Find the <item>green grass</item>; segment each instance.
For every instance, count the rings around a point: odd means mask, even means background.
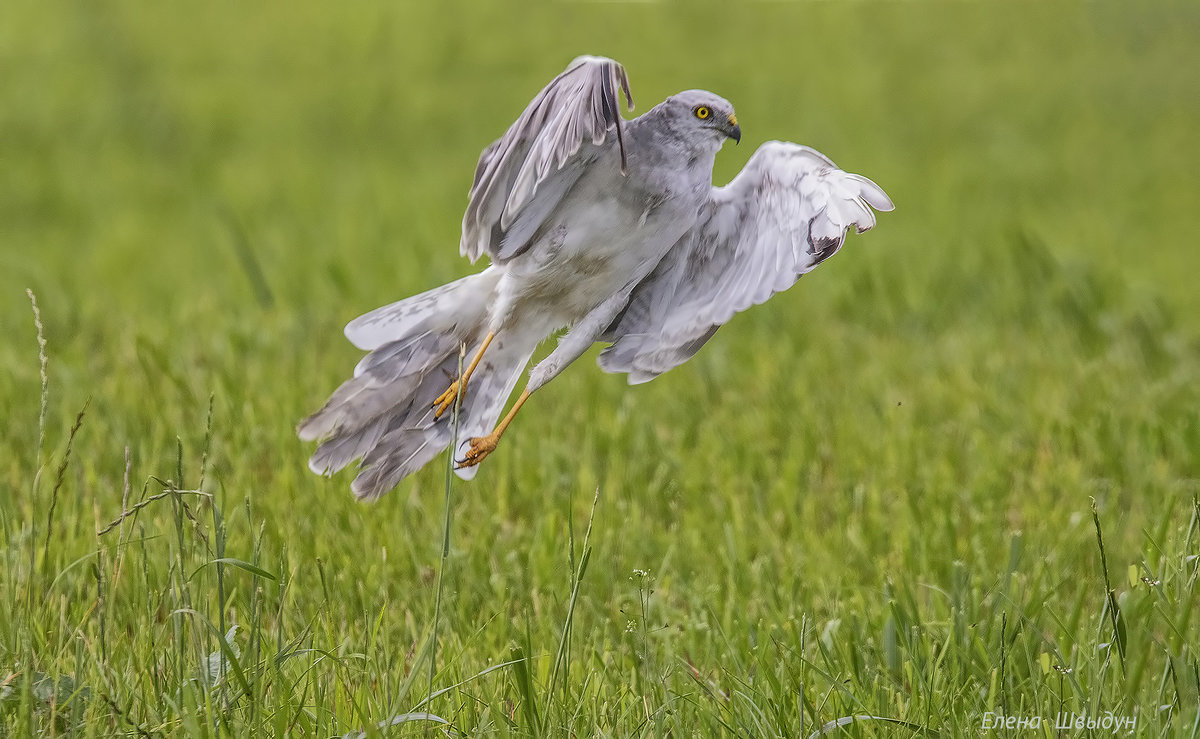
[[[839,718],[859,716],[832,736],[977,735],[988,712],[1045,718],[1039,735],[1052,736],[1055,713],[1136,717],[1138,735],[1200,736],[1200,293],[1197,289],[1200,13],[1193,4],[1026,3],[446,4],[353,3],[179,4],[15,1],[0,5],[0,501],[0,734],[289,735],[398,734],[804,736]],[[534,398],[472,484],[447,481],[445,464],[432,464],[373,507],[351,500],[348,474],[327,480],[310,475],[293,424],[318,405],[358,359],[340,329],[355,314],[465,274],[457,232],[475,157],[570,58],[586,51],[625,62],[640,110],[685,87],[709,87],[735,102],[748,145],[723,151],[716,178],[728,180],[767,138],[805,142],[886,187],[898,209],[793,290],[735,319],[689,364],[633,389],[585,358]],[[45,422],[38,333],[26,287],[37,295],[47,360]]]

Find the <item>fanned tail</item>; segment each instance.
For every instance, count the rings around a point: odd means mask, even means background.
[[[376,499],[397,485],[402,479],[430,462],[450,445],[454,437],[454,419],[452,410],[435,420],[432,403],[457,375],[460,357],[456,348],[448,356],[440,371],[431,373],[415,395],[411,408],[380,429],[370,429],[371,433],[379,433],[363,456],[359,474],[352,484],[352,490],[359,499]],[[535,348],[508,346],[498,337],[491,344],[467,385],[465,397],[460,401],[458,427],[460,447],[467,445],[471,437],[484,435],[492,430]],[[454,470],[462,479],[472,479],[479,467],[468,467]],[[480,342],[468,346],[465,357],[468,362]],[[455,458],[462,456],[461,448]]]
[[[333,474],[359,459],[363,460],[351,490],[360,499],[375,499],[394,487],[399,481],[428,463],[451,443],[454,431],[451,412],[435,419],[432,404],[458,375],[460,347],[466,347],[468,361],[481,344],[486,330],[486,307],[500,275],[491,269],[364,315],[347,326],[346,334],[358,346],[372,350],[356,367],[354,377],[342,384],[323,407],[300,424],[296,432],[303,441],[322,441],[308,463],[317,474]],[[492,343],[468,385],[460,410],[459,427],[462,439],[487,432],[494,423],[535,347],[510,347],[500,337]],[[459,471],[466,479],[474,475],[474,467]]]

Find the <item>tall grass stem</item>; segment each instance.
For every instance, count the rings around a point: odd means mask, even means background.
[[[461,382],[466,351],[466,343],[461,343],[459,352],[457,376],[459,383],[460,392],[456,394],[452,416],[452,439],[447,457],[444,491],[444,506],[443,533],[431,636],[431,645],[428,694],[432,694],[437,670],[438,641],[440,617],[443,594],[445,574],[450,548],[450,538],[452,519],[452,484],[459,433],[460,410],[465,387]]]
[[[38,343],[39,373],[41,383],[38,434],[36,447],[37,459],[36,469],[40,472],[43,460],[46,431],[46,422],[48,410],[48,357],[44,326],[36,296],[32,289],[27,288],[26,292],[31,304]]]
[[[89,397],[77,415],[69,434],[66,449],[57,470],[55,482],[52,492],[49,506],[43,551],[43,565],[48,567],[50,543],[54,528],[53,521],[58,499],[58,495],[65,479],[65,474],[69,464],[73,447],[77,434],[81,427],[91,401]]]
[[[1110,580],[1101,526],[1096,502],[1093,497],[1091,505],[1091,510],[1096,532],[1105,589],[1106,607],[1113,629],[1113,641],[1117,647],[1120,665],[1123,673],[1125,669],[1125,635],[1118,606]]]

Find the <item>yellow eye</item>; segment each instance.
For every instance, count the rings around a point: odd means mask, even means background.
[[[694,113],[697,118],[702,120],[707,118],[712,114],[709,108],[705,106],[700,106],[695,109]]]

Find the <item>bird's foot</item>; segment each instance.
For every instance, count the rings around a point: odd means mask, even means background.
[[[465,398],[466,390],[466,385],[465,378],[453,381],[447,390],[440,395],[431,405],[436,409],[434,413],[435,419],[439,418],[448,410],[453,407],[460,397]]]
[[[473,437],[469,439],[469,447],[463,459],[457,461],[457,468],[460,469],[477,465],[495,450],[501,434],[495,431],[485,437]]]

